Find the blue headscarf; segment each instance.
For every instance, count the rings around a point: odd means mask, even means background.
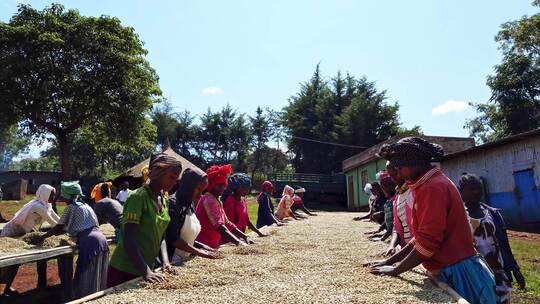
[[[228,179],[228,186],[221,198],[223,203],[230,195],[231,195],[235,192],[234,191],[240,188],[251,188],[252,184],[251,178],[246,174],[244,173],[235,173],[231,175],[230,175]]]

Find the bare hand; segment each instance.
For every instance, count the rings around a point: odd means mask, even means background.
[[[246,244],[252,245],[250,244],[255,244],[255,243],[249,236],[244,239]]]
[[[257,235],[260,237],[265,237],[269,236],[269,235],[262,232]]]
[[[396,253],[396,248],[391,246],[389,246],[385,252],[384,251],[383,256],[391,256]]]
[[[369,271],[373,274],[380,275],[397,276],[396,269],[394,266],[385,265],[385,266],[370,267]]]
[[[168,273],[173,275],[177,275],[178,273],[176,269],[169,263],[167,263],[163,265],[162,269],[164,273]]]
[[[361,265],[364,267],[376,267],[383,266],[387,265],[387,261],[385,260],[377,260],[379,261],[374,261],[366,262]]]
[[[166,281],[166,280],[163,274],[158,273],[150,271],[144,275],[144,280],[151,283],[162,283]]]
[[[218,259],[222,257],[218,256],[216,252],[211,252],[203,250],[200,254],[201,257],[211,259]]]

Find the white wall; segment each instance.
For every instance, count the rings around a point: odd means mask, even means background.
[[[514,172],[533,168],[535,173],[535,181],[537,186],[540,185],[540,166],[539,162],[540,158],[540,136],[536,136],[519,141],[463,155],[453,159],[441,162],[441,168],[449,178],[457,184],[460,177],[463,172],[473,173],[482,177],[486,182],[488,193],[513,192],[515,188],[513,174]]]

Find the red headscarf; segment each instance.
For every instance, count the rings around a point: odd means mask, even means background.
[[[228,185],[228,176],[233,172],[231,163],[227,165],[221,166],[222,167],[215,165],[211,166],[206,172],[208,177],[208,185],[207,189],[208,191],[212,191],[215,187],[215,186],[219,184],[223,184]]]
[[[273,184],[269,181],[265,181],[263,182],[261,187],[262,191],[266,191],[274,188]]]

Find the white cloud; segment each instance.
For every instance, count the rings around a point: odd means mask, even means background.
[[[448,100],[443,103],[444,104],[439,105],[432,109],[432,115],[435,116],[440,116],[455,112],[462,112],[466,110],[470,107],[468,103],[465,101],[452,100]]]
[[[222,88],[216,87],[207,87],[202,90],[202,94],[205,95],[215,95],[224,93],[224,90]]]

